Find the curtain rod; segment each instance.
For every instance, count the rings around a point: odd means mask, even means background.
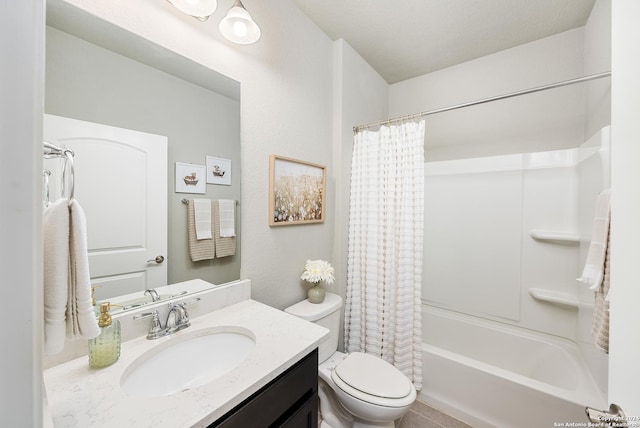
[[[380,125],[412,119],[467,107],[505,99],[528,94],[589,81],[611,76],[611,71],[599,73],[541,86],[514,92],[473,101],[428,111],[392,118],[377,122],[353,127],[354,133],[373,127]]]

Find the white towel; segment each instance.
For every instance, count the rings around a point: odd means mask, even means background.
[[[594,291],[594,307],[591,332],[595,345],[608,354],[609,340],[609,303],[607,297],[610,290],[610,265],[609,242],[610,218],[610,190],[605,190],[599,194],[596,203],[595,216],[591,240],[583,273],[578,280],[587,285]]]
[[[100,333],[93,311],[91,298],[86,237],[86,221],[82,209],[75,200],[70,206],[67,199],[61,198],[45,209],[43,216],[43,229],[44,267],[43,271],[44,289],[44,351],[48,356],[62,351],[66,336],[71,339],[92,339]]]
[[[601,192],[597,197],[594,223],[593,225],[591,242],[589,247],[586,261],[582,275],[578,280],[586,285],[592,290],[597,291],[602,283],[604,278],[605,260],[608,247],[609,235],[610,211],[610,190],[608,189]]]
[[[610,289],[610,254],[607,250],[605,258],[605,265],[602,285],[594,292],[594,308],[591,333],[596,346],[608,354],[609,350],[609,325],[610,305],[608,300],[608,296]]]
[[[44,286],[44,354],[51,355],[60,352],[64,346],[66,326],[65,317],[68,289],[69,255],[69,213],[68,200],[64,199],[59,199],[48,206],[43,213],[43,244],[44,268],[43,272]]]
[[[210,260],[215,258],[215,239],[207,240],[196,240],[195,219],[195,209],[193,201],[192,199],[187,206],[187,230],[189,251],[191,259],[193,262],[205,260]],[[214,204],[215,201],[211,201],[210,204]],[[212,216],[214,211],[212,208]],[[211,219],[213,225],[213,218],[212,220]]]
[[[211,223],[212,215],[211,209],[212,203],[210,199],[194,199],[193,201],[194,205],[196,240],[212,239],[212,221]]]
[[[220,228],[219,232],[221,238],[235,237],[235,200],[228,200],[222,199],[218,201],[219,203]]]
[[[67,307],[66,335],[68,339],[73,340],[81,339],[88,340],[96,337],[101,333],[97,321],[92,303],[90,272],[89,268],[87,234],[86,215],[78,202],[74,200],[69,207],[70,212],[69,265],[69,291]]]
[[[215,250],[215,256],[218,258],[231,256],[235,255],[236,249],[236,237],[234,232],[234,236],[222,237],[221,232],[222,229],[220,215],[221,208],[220,203],[222,201],[215,200],[213,206],[214,216],[214,228]],[[235,202],[234,203],[231,207],[232,210],[235,210]]]

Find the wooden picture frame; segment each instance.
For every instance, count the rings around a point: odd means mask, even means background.
[[[270,155],[269,195],[269,226],[297,225],[302,224],[323,223],[325,219],[326,173],[326,166],[276,155]]]

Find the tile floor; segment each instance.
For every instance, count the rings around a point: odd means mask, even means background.
[[[396,428],[472,428],[472,427],[448,415],[437,410],[425,403],[417,400],[411,407],[409,411],[404,415],[396,425]]]

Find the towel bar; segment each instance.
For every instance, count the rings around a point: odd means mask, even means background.
[[[187,205],[189,204],[189,200],[185,198],[184,198],[180,201],[184,204]],[[240,202],[237,200],[235,200],[236,205],[240,205]]]

